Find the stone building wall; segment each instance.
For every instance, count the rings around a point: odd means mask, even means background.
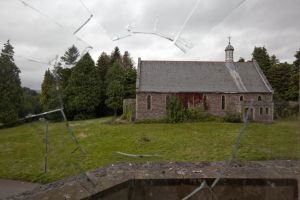
[[[166,115],[166,98],[167,94],[161,93],[137,93],[136,98],[136,119],[138,120],[151,119],[163,119]],[[147,107],[147,96],[150,95],[151,99],[151,109],[148,110]]]
[[[208,94],[210,93],[206,94],[207,110],[208,113],[218,116],[224,116],[228,113],[240,113],[250,106],[252,99],[253,101],[252,105],[253,109],[251,117],[253,121],[260,121],[269,122],[273,121],[273,102],[271,93],[259,93],[237,94],[230,94],[214,93]],[[225,96],[225,110],[222,109],[222,96]],[[261,100],[258,100],[259,96],[261,97]],[[240,99],[242,95],[243,100]]]
[[[273,121],[273,101],[271,93],[250,93],[246,94],[212,93],[205,93],[207,112],[213,115],[220,116],[224,116],[228,113],[240,113],[246,111],[244,110],[250,106],[251,99],[253,101],[252,105],[253,109],[251,113],[251,119],[254,121],[260,121],[269,122]],[[173,94],[163,93],[149,93],[139,92],[136,96],[136,119],[140,120],[149,119],[163,119],[166,115],[166,96]],[[149,94],[151,97],[151,109],[147,110],[147,97]],[[222,96],[226,97],[225,98],[225,107],[226,108],[222,109]],[[258,100],[259,96],[261,97],[261,100]],[[240,99],[242,95],[242,102]]]

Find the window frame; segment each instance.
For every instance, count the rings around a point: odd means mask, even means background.
[[[146,109],[147,111],[152,110],[152,95],[150,94],[149,93],[146,97]]]
[[[168,102],[169,102],[171,97],[169,96],[171,95],[166,95],[165,100],[165,107],[166,111],[168,107]]]
[[[262,97],[259,95],[257,99],[258,101],[262,101]]]
[[[224,110],[225,110],[226,106],[226,100],[225,95],[222,95],[221,98],[221,109]]]
[[[269,107],[266,107],[265,110],[266,115],[269,115]]]
[[[244,101],[244,96],[242,94],[240,97],[240,102]]]
[[[263,115],[263,107],[260,107],[259,110],[259,114],[262,115]]]

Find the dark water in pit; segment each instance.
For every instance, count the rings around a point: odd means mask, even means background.
[[[224,179],[219,181],[218,185],[211,191],[208,189],[204,189],[189,199],[194,200],[198,199],[203,200],[258,200],[297,200],[297,181],[294,179]],[[91,199],[98,200],[120,200],[124,199],[129,200],[180,200],[194,190],[198,186],[199,186],[204,179],[156,179],[152,180],[146,179],[140,180],[131,180],[115,186],[107,190],[101,192],[91,197]],[[214,179],[205,179],[210,186]]]

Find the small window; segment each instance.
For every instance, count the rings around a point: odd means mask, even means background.
[[[263,108],[261,106],[259,111],[260,115],[264,114],[263,113]]]
[[[222,96],[222,100],[221,105],[222,110],[226,109],[225,108],[225,96]]]
[[[269,109],[270,108],[266,107],[266,112],[267,116],[269,113]]]
[[[151,95],[147,95],[147,110],[151,110]]]
[[[243,101],[244,100],[243,96],[240,96],[240,101]]]
[[[258,96],[258,101],[261,101],[262,100],[261,96]]]
[[[168,107],[170,100],[170,96],[168,94],[166,97],[166,109]]]

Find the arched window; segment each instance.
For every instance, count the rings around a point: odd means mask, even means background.
[[[221,100],[222,102],[221,103],[221,107],[223,111],[225,108],[225,96],[222,96]]]
[[[170,100],[170,96],[168,94],[166,97],[166,108],[167,110]]]
[[[244,100],[243,96],[240,96],[240,101],[243,101]]]
[[[267,116],[269,113],[269,109],[270,108],[266,107],[266,112]]]
[[[260,115],[264,114],[263,113],[263,108],[261,106],[259,111]]]
[[[151,110],[151,95],[147,95],[147,110]]]
[[[261,96],[258,96],[258,101],[261,101],[262,100]]]

